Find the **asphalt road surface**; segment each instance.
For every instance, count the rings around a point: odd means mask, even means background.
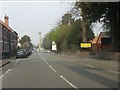
[[[118,73],[111,72],[105,69],[96,67],[89,65],[85,65],[75,62],[71,62],[69,59],[60,57],[52,53],[45,53],[41,52],[39,53],[34,53],[28,58],[16,59],[16,60],[13,65],[10,65],[12,66],[5,71],[3,68],[3,75],[0,76],[0,79],[2,79],[2,88],[71,88],[75,89],[82,88],[118,88]],[[6,67],[8,67],[7,65]]]

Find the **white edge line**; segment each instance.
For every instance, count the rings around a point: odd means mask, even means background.
[[[50,65],[49,66],[54,72],[58,72]]]
[[[88,65],[84,65],[92,68],[94,68],[96,66]]]
[[[2,74],[0,77],[1,79],[4,75],[5,77],[5,74],[6,74],[12,69],[8,69],[3,76]]]
[[[1,78],[5,75],[1,75],[0,78]]]
[[[62,76],[60,76],[61,78],[71,86],[76,89],[77,89],[77,87],[71,83],[65,78]]]
[[[12,69],[8,69],[5,73],[6,74]]]
[[[117,73],[118,75],[119,72],[113,70],[109,70],[110,72]]]
[[[17,62],[21,59],[17,59],[16,62]]]

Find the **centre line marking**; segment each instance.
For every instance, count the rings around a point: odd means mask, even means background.
[[[59,77],[61,78],[67,83],[71,86],[76,89],[79,89],[77,87],[70,82],[65,78],[62,76]]]
[[[47,64],[49,63],[45,61],[46,65]]]
[[[58,72],[50,65],[49,66],[54,72]]]

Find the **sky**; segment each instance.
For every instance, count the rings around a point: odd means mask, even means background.
[[[57,24],[61,19],[61,17],[73,7],[73,0],[69,1],[71,2],[66,2],[63,0],[57,1],[53,1],[47,0],[49,1],[35,1],[29,2],[31,1],[23,2],[25,1],[16,2],[18,1],[0,2],[0,18],[3,22],[4,21],[4,17],[6,14],[9,18],[9,25],[13,30],[17,32],[20,38],[25,35],[29,35],[31,39],[33,44],[36,45],[39,43],[39,37],[38,33],[41,32],[43,38],[45,34],[49,32],[52,28],[56,26]],[[97,25],[95,29],[94,27],[94,32],[98,33],[96,29],[97,28],[101,29],[100,26],[101,25]]]
[[[0,18],[3,22],[4,21],[4,17],[6,14],[9,18],[9,26],[18,33],[20,38],[24,35],[29,35],[32,41],[32,43],[37,44],[38,44],[39,38],[39,37],[38,33],[40,32],[42,33],[42,37],[52,29],[52,27],[55,27],[59,21],[60,21],[62,16],[72,8],[72,2],[54,1],[49,1],[45,2],[44,1],[40,2],[0,2]]]

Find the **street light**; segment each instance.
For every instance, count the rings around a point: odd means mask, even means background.
[[[41,50],[41,32],[37,33],[39,34],[39,53]]]

